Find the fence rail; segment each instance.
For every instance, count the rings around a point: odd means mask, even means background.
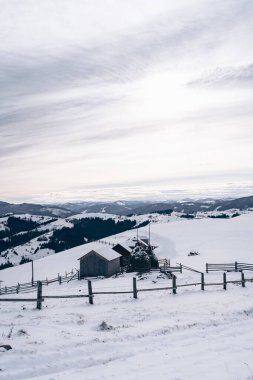
[[[0,296],[5,295],[13,294],[26,293],[32,292],[37,289],[37,283],[32,278],[32,281],[27,283],[23,283],[11,286],[7,286],[0,288]],[[182,273],[182,265],[176,266],[170,266],[170,259],[158,259],[159,266],[157,269],[151,268],[146,268],[138,269],[138,272],[154,271],[165,272],[172,276],[173,272],[178,272]],[[69,282],[76,279],[80,280],[80,273],[76,268],[76,272],[72,269],[70,273],[65,272],[65,275],[58,274],[58,277],[51,279],[47,278],[41,281],[42,285],[49,285],[53,283],[58,283],[60,284]],[[115,245],[115,244],[102,240],[97,241],[102,244]]]
[[[183,269],[191,271],[197,273],[202,274],[200,273],[204,273],[195,269],[184,265],[179,263],[176,264],[179,265],[183,268],[181,269]]]
[[[159,270],[162,272],[168,272],[172,273],[174,272],[178,272],[182,273],[182,264],[178,264],[178,266],[171,266],[170,261],[171,260],[163,259],[159,259],[158,262]]]
[[[201,290],[204,291],[206,286],[223,286],[223,290],[227,290],[227,284],[240,284],[245,287],[246,282],[253,282],[253,278],[246,279],[243,270],[241,273],[241,279],[235,280],[231,280],[227,281],[227,275],[225,271],[223,274],[223,281],[221,282],[209,283],[205,282],[204,273],[201,273],[201,278],[200,282],[193,283],[177,284],[177,277],[174,275],[172,275],[172,284],[171,286],[152,288],[137,288],[137,282],[135,276],[133,279],[133,285],[131,290],[119,291],[93,291],[92,286],[92,282],[88,279],[88,290],[87,294],[58,295],[50,295],[42,296],[42,289],[43,285],[41,280],[37,282],[37,298],[0,298],[0,302],[37,302],[37,309],[42,309],[42,302],[48,299],[66,299],[85,298],[89,298],[89,304],[93,304],[95,295],[96,296],[124,294],[133,294],[133,298],[138,299],[138,293],[145,292],[152,292],[159,291],[172,290],[172,294],[177,294],[177,289],[180,288],[196,286],[201,286]]]
[[[32,282],[26,283],[18,284],[14,286],[4,287],[3,286],[0,290],[0,296],[3,295],[14,294],[23,293],[27,293],[32,292],[37,289],[37,286],[38,282],[30,281]],[[68,273],[66,271],[64,276],[59,274],[57,278],[50,279],[46,279],[41,281],[42,285],[49,285],[57,282],[61,284],[65,282],[69,282],[76,279],[80,279],[79,272],[79,271],[74,272],[73,268],[72,271]]]
[[[253,264],[247,263],[240,263],[236,261],[237,262],[231,263],[225,263],[218,264],[210,263],[206,263],[206,273],[208,273],[212,271],[218,271],[235,272],[239,272],[244,270],[253,271]]]

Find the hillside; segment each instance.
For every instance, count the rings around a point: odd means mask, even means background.
[[[200,270],[204,270],[206,261],[217,262],[229,261],[253,262],[253,255],[252,251],[253,241],[252,227],[253,223],[253,213],[249,213],[230,219],[214,219],[210,218],[190,220],[178,220],[168,223],[155,223],[151,225],[151,243],[159,247],[154,251],[159,258],[166,258],[171,259],[172,263],[180,262],[188,266],[192,266]],[[78,258],[94,247],[99,247],[100,243],[96,242],[92,242],[34,261],[35,275],[36,280],[57,277],[57,273],[63,273],[68,272],[79,266]],[[30,281],[31,275],[31,265],[28,263],[14,268],[9,268],[1,271],[1,279],[7,284],[11,285],[17,281],[24,282]],[[111,243],[124,242],[136,236],[136,230],[131,230],[103,239]],[[193,250],[197,250],[200,254],[189,258],[188,253]],[[148,233],[147,227],[139,228],[139,233],[144,235]]]
[[[13,204],[5,202],[0,202],[0,217],[2,214],[2,216],[6,214],[32,214],[45,216],[60,217],[66,217],[71,215],[75,213],[72,211],[63,207],[51,205],[43,205],[27,203],[17,204]]]
[[[148,216],[130,217],[121,217],[116,215],[106,214],[89,214],[78,214],[68,218],[54,218],[50,217],[26,214],[7,216],[0,218],[0,269],[14,265],[22,264],[27,261],[34,260],[83,244],[117,233],[146,224],[148,221]]]
[[[150,380],[155,377],[160,380],[194,380],[198,379],[249,380],[253,377],[252,328],[252,308],[253,284],[247,281],[246,288],[230,283],[226,292],[220,285],[205,288],[204,292],[198,287],[178,288],[177,295],[172,295],[170,289],[153,292],[138,292],[138,299],[133,299],[132,294],[109,295],[95,295],[94,305],[89,305],[85,299],[45,299],[42,310],[36,310],[34,304],[26,302],[15,303],[11,302],[1,303],[0,344],[10,344],[13,350],[8,351],[0,350],[1,366],[1,379],[6,380],[50,380],[67,380],[71,378],[78,380],[108,380],[113,379],[130,380],[143,379]],[[246,214],[232,219],[216,219],[180,220],[169,223],[158,223],[151,226],[151,240],[159,245],[157,256],[170,258],[173,264],[179,262],[203,270],[206,262],[231,262],[236,261],[253,262],[252,248],[253,244],[252,224],[253,214]],[[50,278],[78,266],[78,258],[85,252],[99,243],[90,243],[38,260],[34,263],[36,279]],[[136,273],[128,273],[115,278],[103,279],[93,279],[93,291],[103,291],[127,290],[132,289],[132,278]],[[76,280],[62,285],[54,284],[43,287],[43,295],[87,294],[87,280]],[[3,285],[12,285],[17,282],[31,281],[31,268],[30,263],[0,271]],[[171,286],[171,280],[155,273],[137,278],[137,289]],[[177,273],[177,282],[182,284],[199,281],[199,274],[183,270],[183,274]],[[118,235],[107,237],[108,242],[125,241],[134,236],[134,231],[127,231]],[[222,282],[222,272],[205,275],[206,282]],[[227,273],[229,280],[240,279],[240,273]],[[200,256],[189,257],[188,252],[193,249],[199,250]],[[139,230],[141,234],[147,234],[147,226]],[[253,278],[252,272],[246,272],[246,278]],[[16,298],[30,295],[16,294]]]
[[[193,213],[219,210],[224,211],[234,209],[241,211],[253,209],[253,196],[234,199],[212,199],[212,198],[196,200],[190,199],[179,201],[147,201],[128,201],[124,200],[112,202],[80,202],[70,203],[72,202],[50,205],[42,205],[25,203],[21,204],[13,204],[5,202],[0,202],[0,216],[6,214],[33,214],[38,215],[65,218],[80,213],[103,213],[121,215],[142,215],[150,213],[165,212],[168,214],[172,212]]]
[[[82,213],[73,215],[67,218],[59,218],[47,216],[24,214],[17,214],[0,217],[0,270],[9,266],[22,264],[27,261],[34,260],[62,251],[96,240],[127,230],[145,225],[149,222],[154,223],[165,223],[176,220],[207,218],[229,218],[240,215],[241,211],[235,209],[224,211],[204,211],[191,214],[166,210],[154,213],[126,216],[104,213]]]
[[[85,211],[91,213],[103,212],[120,215],[139,214],[137,215],[144,214],[153,213],[166,211],[169,215],[170,212],[194,213],[208,211],[237,209],[237,210],[241,211],[253,208],[253,196],[234,199],[211,199],[213,198],[195,200],[191,199],[188,199],[180,201],[174,201],[170,200],[166,201],[128,201],[104,202],[86,202],[74,203],[58,204],[57,206],[65,208],[76,212]]]

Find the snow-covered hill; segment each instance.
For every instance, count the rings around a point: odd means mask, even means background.
[[[215,211],[206,211],[199,212],[194,215],[174,212],[169,215],[156,213],[141,215],[134,215],[129,217],[103,213],[83,213],[74,215],[68,218],[54,218],[46,216],[41,216],[26,214],[12,216],[37,223],[37,227],[30,231],[31,237],[29,241],[29,234],[26,242],[21,244],[15,244],[11,247],[0,252],[0,265],[8,263],[16,265],[25,260],[36,260],[54,254],[55,250],[49,243],[55,231],[63,231],[64,228],[73,228],[74,225],[85,220],[93,220],[98,218],[103,221],[113,220],[117,223],[127,221],[133,222],[137,227],[143,223],[151,222],[154,227],[152,227],[153,233],[153,237],[156,238],[156,233],[157,227],[160,232],[163,228],[167,228],[166,223],[175,221],[182,222],[182,229],[189,218],[194,217],[195,220],[214,218],[226,217],[231,218],[235,215],[239,215],[237,209],[232,209],[225,212]],[[7,223],[9,217],[2,217],[0,220],[0,234],[8,230]],[[16,234],[15,239],[22,233],[24,238],[25,231]],[[244,211],[245,216],[252,213],[249,211]],[[84,234],[83,241],[87,241],[84,229]],[[162,241],[163,237],[157,236],[158,240]],[[64,239],[65,234],[63,233],[60,238]],[[171,242],[166,243],[173,246]],[[197,247],[193,247],[190,249],[197,249]],[[173,229],[173,225],[169,228]],[[162,226],[155,226],[156,224]]]
[[[114,378],[122,380],[150,380],[155,377],[160,380],[211,380],[215,379],[230,380],[251,380],[253,375],[253,337],[251,332],[253,328],[252,310],[253,284],[246,282],[246,288],[228,283],[228,290],[224,291],[221,285],[206,288],[204,292],[198,287],[178,288],[178,294],[173,296],[169,290],[154,292],[140,292],[136,301],[131,294],[111,295],[95,295],[94,305],[89,305],[86,299],[45,299],[42,310],[38,311],[33,303],[0,303],[1,314],[0,329],[0,344],[10,344],[13,350],[0,352],[1,366],[1,379],[6,380],[67,380],[71,378],[78,380],[110,380]],[[231,262],[235,260],[253,263],[253,214],[246,214],[236,218],[226,219],[216,219],[180,220],[169,223],[151,224],[151,240],[159,245],[157,256],[170,258],[173,264],[179,261],[187,265],[204,270],[204,262]],[[36,280],[55,276],[78,266],[78,258],[86,251],[100,243],[90,243],[38,260],[34,263]],[[114,278],[93,280],[93,291],[128,290],[132,289],[132,277],[137,274],[131,273]],[[75,281],[61,285],[55,284],[43,287],[43,295],[87,294],[87,280]],[[31,265],[29,263],[1,271],[2,285],[10,285],[31,280]],[[138,277],[137,284],[138,289],[145,288],[171,286],[171,280],[155,274]],[[182,270],[183,274],[177,274],[178,283],[190,283],[199,281],[199,274]],[[134,237],[135,231],[129,231],[106,238],[108,242],[124,241]],[[221,282],[223,273],[211,273],[205,276],[206,282]],[[228,280],[240,279],[240,273],[228,273]],[[201,255],[189,257],[188,252],[194,249],[198,250]],[[139,230],[142,235],[147,233],[147,226]],[[246,278],[253,278],[253,273],[246,272]],[[14,297],[25,297],[21,294]]]
[[[167,223],[155,223],[151,224],[151,242],[158,246],[155,251],[158,258],[170,258],[172,263],[180,262],[183,264],[203,270],[206,262],[229,262],[234,261],[249,262],[253,262],[253,213],[248,213],[235,218],[227,219],[214,219],[210,218],[190,220],[185,220],[179,219],[173,222]],[[55,278],[58,273],[63,273],[68,272],[79,266],[78,258],[94,247],[100,247],[100,242],[92,242],[34,261],[35,275],[35,279]],[[1,279],[8,285],[12,285],[19,281],[20,283],[30,281],[31,277],[31,264],[27,263],[17,267],[5,269],[0,272]],[[109,243],[124,242],[136,236],[136,230],[132,230],[113,236],[103,239]],[[143,235],[148,234],[148,227],[139,228],[139,233]],[[188,256],[188,253],[193,250],[197,250],[200,254],[197,256]]]
[[[60,218],[36,215],[22,214],[0,217],[0,249],[1,247],[1,243],[11,240],[12,245],[9,248],[0,250],[0,265],[3,264],[10,263],[17,266],[21,260],[28,259],[36,260],[43,257],[55,253],[55,249],[51,249],[49,242],[55,232],[63,230],[66,228],[71,229],[77,224],[88,219],[90,221],[95,220],[108,221],[112,220],[117,224],[123,223],[128,221],[132,223],[132,227],[140,225],[148,222],[148,220],[154,221],[167,222],[169,219],[168,215],[161,215],[157,214],[151,215],[142,215],[129,217],[103,213],[82,213],[66,218]],[[24,222],[28,224],[29,228],[24,225],[24,227],[17,231],[12,232],[8,225],[10,218],[15,221],[23,220]],[[86,234],[90,236],[92,225],[82,225],[83,232],[82,241],[88,241]],[[76,245],[73,238],[73,242],[70,241],[71,247]],[[65,237],[64,231],[61,237],[62,242]],[[30,227],[30,222],[34,222],[34,226]],[[4,236],[5,233],[7,237],[1,237],[1,232]],[[19,240],[23,243],[18,245]],[[103,224],[99,226],[101,228]]]
[[[46,242],[54,231],[61,229],[64,227],[73,227],[73,223],[63,218],[54,218],[46,216],[42,216],[27,214],[19,214],[10,216],[12,217],[28,221],[32,221],[36,223],[36,227],[29,231],[30,232],[34,232],[36,237],[29,240],[29,235],[27,243],[21,244],[17,244],[12,247],[2,251],[0,255],[0,264],[4,264],[8,262],[12,263],[14,265],[18,265],[22,258],[35,260],[39,258],[45,257],[47,255],[54,253],[54,251],[49,249],[41,249],[42,244]],[[9,216],[5,217],[0,217],[0,231],[4,232],[9,230],[7,224]],[[26,230],[25,230],[16,234],[10,235],[12,237],[19,234],[24,234],[28,232]],[[4,240],[9,239],[9,236],[4,239]]]

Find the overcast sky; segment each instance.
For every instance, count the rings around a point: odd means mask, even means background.
[[[253,195],[253,0],[247,0],[88,0],[0,0],[0,199],[10,201],[62,201],[69,200],[141,198],[163,199],[190,196]]]

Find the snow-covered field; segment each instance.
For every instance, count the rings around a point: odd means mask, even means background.
[[[40,225],[32,231],[38,231],[42,233],[41,235],[32,239],[26,243],[9,248],[1,252],[0,259],[0,264],[3,264],[9,261],[14,265],[18,265],[23,257],[31,259],[35,261],[36,260],[55,253],[54,250],[47,248],[42,248],[42,245],[49,240],[55,230],[60,230],[65,227],[72,228],[73,226],[73,222],[78,220],[85,219],[99,218],[103,220],[113,219],[116,222],[120,222],[128,220],[133,221],[138,225],[149,220],[153,222],[167,223],[171,217],[167,215],[152,214],[150,215],[137,215],[130,217],[104,213],[91,213],[83,212],[83,213],[74,215],[67,218],[55,218],[44,216],[25,214],[11,215],[17,218],[25,219],[36,222]],[[0,217],[0,231],[10,230],[7,226],[7,221],[8,217]],[[23,234],[25,232],[20,232],[15,235]]]
[[[209,219],[185,220],[179,219],[173,222],[167,223],[157,223],[151,224],[151,244],[158,245],[158,247],[155,251],[159,258],[170,258],[172,263],[181,262],[186,265],[195,267],[200,270],[204,270],[206,262],[232,262],[236,261],[243,262],[253,262],[253,213],[248,213],[236,218],[228,219]],[[69,250],[34,261],[35,280],[57,277],[58,273],[63,274],[77,268],[79,264],[78,259],[85,253],[95,247],[101,247],[101,243],[95,242],[76,247]],[[3,285],[12,285],[18,282],[23,283],[27,282],[31,280],[31,264],[30,263],[17,267],[9,268],[0,272],[1,280],[4,281]],[[104,240],[113,244],[120,242],[124,242],[136,236],[136,230],[132,230],[104,239]],[[188,257],[188,253],[193,250],[197,250],[201,255],[193,257]],[[138,230],[140,235],[148,235],[148,226]]]
[[[117,379],[124,380],[151,379],[155,377],[160,380],[203,380],[245,380],[253,379],[253,284],[247,283],[245,289],[238,285],[228,284],[228,290],[224,291],[221,285],[209,287],[203,292],[199,287],[178,288],[178,295],[172,295],[170,290],[151,292],[140,292],[136,301],[131,294],[113,295],[94,295],[94,305],[89,305],[85,298],[67,300],[61,299],[46,299],[40,311],[35,309],[35,303],[0,303],[0,344],[10,344],[13,350],[0,352],[0,379],[20,379],[57,380],[64,379],[86,380]],[[203,219],[151,225],[151,237],[153,242],[158,244],[157,255],[162,258],[170,258],[173,264],[179,262],[203,270],[205,262],[232,262],[236,260],[253,263],[253,214],[248,214],[232,219]],[[38,260],[34,263],[36,280],[55,276],[58,272],[62,273],[78,266],[78,257],[98,243],[92,243]],[[134,274],[127,274],[114,278],[93,280],[93,290],[132,290],[132,278]],[[12,285],[18,282],[30,281],[31,275],[30,263],[7,269],[0,273],[3,284]],[[43,295],[87,293],[87,282],[83,280],[60,285],[56,284],[43,287]],[[151,274],[137,280],[137,289],[153,287],[171,286],[171,280],[157,274]],[[178,284],[198,282],[200,274],[184,271],[177,275]],[[134,236],[134,232],[130,231],[106,239],[111,242],[124,241]],[[206,282],[222,282],[222,273],[211,273],[205,276]],[[228,273],[228,280],[240,279],[240,273]],[[200,256],[189,257],[188,254],[192,249],[199,250]],[[245,272],[246,278],[253,277],[253,273]],[[107,324],[108,329],[100,327],[103,321]],[[147,228],[140,230],[141,234],[147,233]],[[16,295],[23,298],[28,295]]]
[[[184,221],[185,219],[181,217],[183,213],[173,212],[171,215],[155,213],[129,216],[130,217],[113,214],[103,213],[94,213],[82,212],[84,213],[77,214],[67,218],[54,218],[46,216],[42,216],[26,214],[21,214],[13,215],[14,217],[23,218],[39,223],[40,225],[32,231],[38,231],[42,233],[40,236],[33,238],[26,243],[9,248],[1,252],[0,260],[0,264],[4,264],[9,261],[15,265],[19,265],[22,257],[36,260],[55,253],[54,250],[47,248],[42,248],[43,244],[49,240],[55,230],[60,230],[65,227],[72,228],[75,221],[79,220],[97,218],[104,220],[112,219],[116,222],[121,222],[127,220],[135,222],[137,226],[148,221],[159,224],[177,221]],[[197,219],[201,219],[216,216],[216,217],[224,213],[225,212],[214,211],[210,211],[206,212],[199,212],[195,215]],[[8,230],[7,223],[7,217],[0,217],[0,231]],[[241,213],[243,212],[235,209],[226,210],[225,214],[229,217],[237,213]],[[250,210],[246,210],[242,213],[250,213]],[[20,232],[16,235],[23,233],[24,232]]]

